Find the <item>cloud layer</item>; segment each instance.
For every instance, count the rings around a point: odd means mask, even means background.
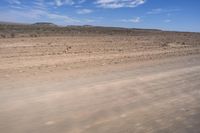
[[[145,3],[147,1],[145,0],[97,0],[96,3],[99,7],[108,8],[119,8],[130,7],[134,8],[132,7],[136,7]]]
[[[128,19],[122,19],[121,22],[127,22],[136,23],[140,23],[141,22],[141,18],[139,17],[134,17],[136,18]]]
[[[109,9],[124,8],[133,8],[143,4],[148,0],[96,0],[92,1],[88,0],[35,0],[31,1],[19,0],[3,0],[9,4],[9,9],[5,12],[1,12],[0,15],[1,20],[14,21],[24,21],[28,22],[43,21],[48,21],[57,23],[62,25],[63,24],[72,24],[93,23],[99,21],[100,21],[104,18],[101,16],[89,17],[92,16],[101,10],[105,8]],[[136,17],[136,18],[131,17],[130,19],[125,19],[121,18],[121,22],[138,23],[142,22],[140,17]],[[67,8],[71,8],[71,13],[67,12]],[[112,21],[120,22],[117,19],[115,20]],[[89,4],[90,6],[87,5]],[[100,18],[102,19],[97,19]]]
[[[93,12],[93,10],[89,9],[79,9],[78,11],[77,9],[77,14],[88,14]]]

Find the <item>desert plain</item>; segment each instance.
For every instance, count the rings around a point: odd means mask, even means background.
[[[83,32],[73,33],[73,29],[68,33],[59,34],[37,35],[25,36],[19,33],[7,37],[3,31],[0,41],[0,132],[3,133],[200,133],[200,33],[178,32],[172,32],[152,30],[132,30],[135,32],[115,31],[104,28],[98,28],[96,33],[92,29],[89,34],[81,33]]]

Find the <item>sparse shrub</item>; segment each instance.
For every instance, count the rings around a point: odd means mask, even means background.
[[[65,54],[71,49],[73,48],[70,46],[66,46],[66,49],[63,51]]]
[[[185,42],[182,42],[182,45],[185,45]]]
[[[73,47],[69,46],[68,45],[68,49],[71,49]]]
[[[168,43],[162,43],[161,46],[163,47],[167,47],[168,45]]]
[[[2,34],[1,33],[1,38],[6,38],[6,35]]]
[[[12,32],[10,36],[12,37],[10,38],[12,38],[16,37],[15,36],[14,32],[13,34]]]
[[[30,37],[37,37],[37,34],[31,34]]]

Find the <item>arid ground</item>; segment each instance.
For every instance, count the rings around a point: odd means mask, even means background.
[[[3,36],[0,40],[0,132],[3,133],[200,133],[200,33],[189,33],[167,32],[158,31],[136,34],[137,31],[130,34],[120,34],[70,35],[55,35],[35,37],[21,36],[9,38]]]

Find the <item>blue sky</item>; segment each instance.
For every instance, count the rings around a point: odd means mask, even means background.
[[[23,23],[46,22],[51,22],[55,23],[59,25],[88,25],[111,26],[121,27],[136,28],[154,28],[166,30],[189,31],[193,31],[200,32],[200,0],[0,0],[0,21],[18,22]]]

